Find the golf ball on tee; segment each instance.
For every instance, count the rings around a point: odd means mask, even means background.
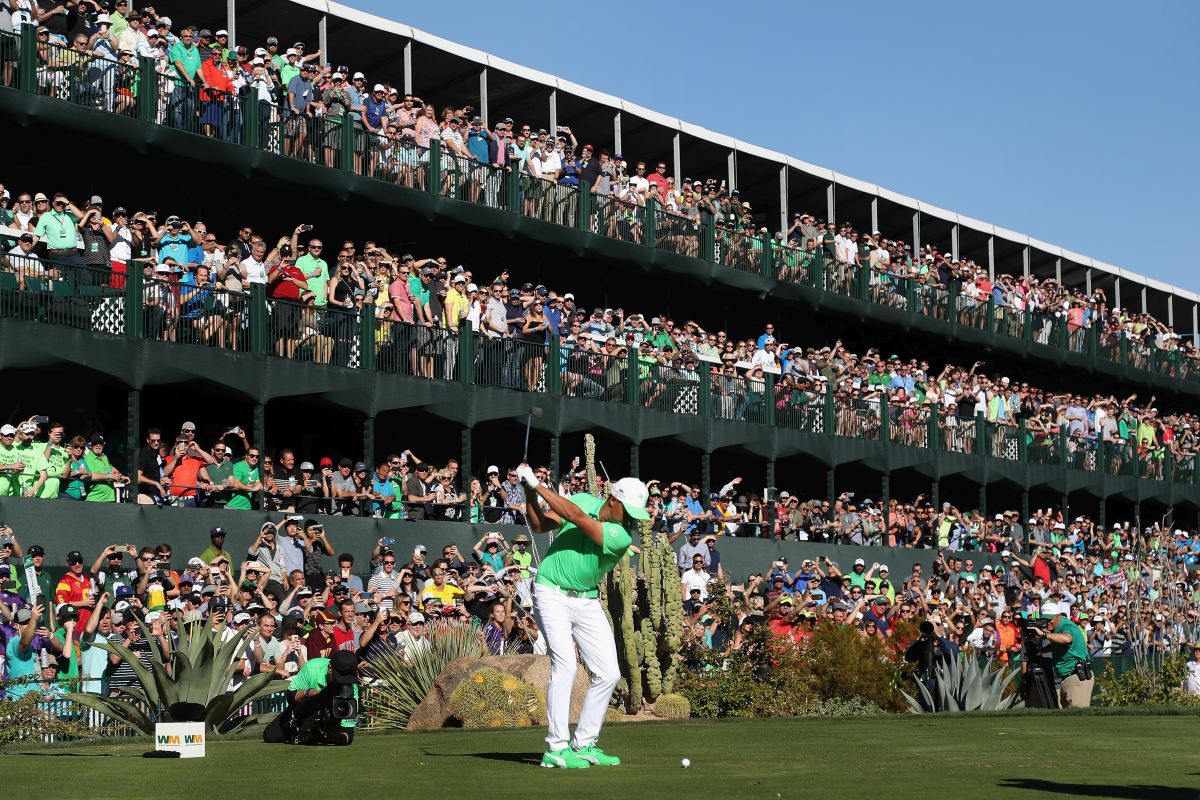
[[[682,767],[686,769],[690,767],[691,763],[690,759],[686,758],[682,758],[681,763]]]

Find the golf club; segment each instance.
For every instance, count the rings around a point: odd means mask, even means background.
[[[530,433],[532,420],[535,416],[540,419],[543,415],[543,409],[538,406],[531,406],[528,413],[524,442],[524,449],[521,463],[528,464],[528,450]]]

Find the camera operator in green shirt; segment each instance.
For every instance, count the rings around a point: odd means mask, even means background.
[[[1059,685],[1058,690],[1060,706],[1064,708],[1089,707],[1094,686],[1094,675],[1085,636],[1079,626],[1069,619],[1070,605],[1046,601],[1040,608],[1040,617],[1050,620],[1047,629],[1038,629],[1040,637],[1048,642],[1054,670]]]

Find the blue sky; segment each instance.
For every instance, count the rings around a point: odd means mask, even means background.
[[[1015,1],[1002,4],[844,0],[836,4],[696,1],[688,4],[616,0],[596,5],[544,6],[545,16],[526,23],[512,4],[397,4],[380,0],[348,0],[349,4],[726,134],[1194,291],[1200,290],[1187,252],[1200,209],[1196,187],[1200,185],[1200,96],[1194,84],[1199,71],[1200,2]],[[537,37],[521,35],[523,26],[540,31]]]

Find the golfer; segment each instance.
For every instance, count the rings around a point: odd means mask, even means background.
[[[646,484],[636,478],[626,477],[612,485],[610,497],[604,500],[582,492],[567,499],[539,484],[531,468],[522,464],[517,473],[529,488],[526,498],[526,513],[533,532],[559,531],[536,573],[533,593],[535,617],[545,637],[553,665],[547,694],[548,748],[540,765],[551,768],[585,768],[592,765],[615,766],[621,761],[595,747],[613,691],[620,677],[614,636],[599,600],[599,583],[629,549],[634,520],[648,520]],[[570,699],[576,672],[576,647],[592,677],[572,743],[568,726]],[[550,508],[543,511],[536,501],[539,496]]]

